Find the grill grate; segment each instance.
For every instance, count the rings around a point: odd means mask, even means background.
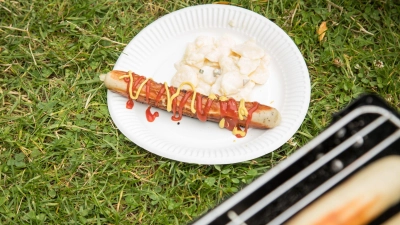
[[[289,158],[278,165],[198,220],[193,224],[227,224],[231,225],[258,224],[282,224],[302,209],[361,169],[377,159],[393,154],[400,155],[400,118],[395,111],[386,105],[380,98],[371,95],[362,97],[334,117],[333,123],[323,132]],[[400,211],[400,203],[392,207],[370,224],[379,224],[386,218]]]

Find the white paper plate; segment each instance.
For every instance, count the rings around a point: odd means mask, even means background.
[[[108,90],[108,106],[113,121],[123,134],[139,146],[153,153],[167,158],[184,162],[204,164],[225,164],[241,162],[262,156],[280,147],[297,131],[305,116],[309,105],[310,95],[310,83],[308,71],[303,58],[297,47],[287,34],[272,22],[264,17],[251,11],[238,7],[222,5],[202,5],[185,8],[169,14],[153,22],[139,33],[125,48],[114,67],[115,70],[133,71],[139,74],[152,78],[156,81],[161,83],[170,81],[175,72],[174,63],[181,60],[187,43],[192,42],[200,35],[218,37],[227,34],[235,38],[239,44],[251,38],[255,38],[258,45],[263,47],[271,57],[270,70],[270,77],[266,85],[256,88],[251,100],[276,107],[280,112],[282,117],[282,122],[278,127],[268,130],[249,129],[246,138],[237,138],[228,130],[219,128],[217,123],[203,122],[190,118],[183,118],[179,124],[171,120],[172,113],[159,110],[160,116],[152,124],[146,120],[145,112],[147,105],[136,103],[133,109],[129,110],[125,108],[127,99]]]

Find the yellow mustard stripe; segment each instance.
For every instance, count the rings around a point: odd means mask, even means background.
[[[248,112],[246,108],[245,107],[245,103],[244,99],[241,99],[240,102],[238,110],[239,118],[241,120],[242,120],[244,119],[244,115],[246,117],[248,116]]]
[[[170,95],[169,88],[167,82],[164,82],[164,86],[166,91],[167,103],[167,110],[169,113],[172,109],[172,100]]]
[[[141,90],[146,82],[150,79],[152,78],[147,78],[144,82],[143,81],[137,90],[136,95],[132,99],[136,100],[138,98],[141,91]]]
[[[229,99],[225,96],[220,96],[219,99],[221,101],[226,101]]]
[[[212,100],[216,100],[217,98],[215,94],[212,93],[207,97]]]
[[[236,135],[238,134],[243,137],[246,135],[246,132],[242,131],[243,130],[238,130],[237,127],[234,127],[234,129],[232,131],[233,134]]]
[[[134,96],[133,95],[132,87],[133,85],[133,80],[132,71],[128,71],[128,75],[130,80],[129,83],[129,95],[132,100]]]
[[[219,127],[222,128],[224,128],[225,124],[225,120],[226,119],[222,118],[219,123]]]
[[[119,77],[120,80],[124,78],[129,78],[129,75],[123,75]]]
[[[180,92],[181,87],[185,85],[189,85],[194,92],[192,96],[191,107],[191,109],[192,113],[196,113],[196,110],[194,106],[196,93],[196,90],[194,86],[191,82],[184,82],[182,83],[181,83],[177,90],[177,92],[171,96],[171,103],[170,101],[169,105],[170,108],[173,106],[170,106],[171,105],[172,105],[172,100],[178,96]],[[168,109],[168,106],[167,107]]]

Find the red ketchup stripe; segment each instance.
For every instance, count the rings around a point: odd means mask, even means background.
[[[220,101],[220,111],[221,117],[225,120],[224,127],[225,128],[231,131],[236,127],[238,131],[239,130],[243,131],[247,133],[252,117],[252,114],[258,109],[259,103],[257,102],[253,102],[253,106],[248,110],[248,114],[246,120],[244,129],[242,130],[239,125],[238,104],[233,98],[229,98],[228,100],[224,101]],[[188,100],[194,93],[191,91],[187,91],[180,101],[179,106],[177,104],[177,98],[174,98],[172,102],[172,114],[171,120],[176,121],[181,121],[183,114],[183,109],[185,105]],[[197,117],[200,121],[207,121],[208,116],[213,100],[208,98],[203,108],[202,100],[202,96],[201,94],[195,96],[196,113]],[[124,80],[127,84],[127,91],[129,98],[126,104],[126,109],[132,109],[134,105],[133,99],[130,99],[129,92],[129,86],[130,78],[124,78]],[[151,105],[146,110],[146,117],[149,122],[153,122],[156,117],[160,117],[158,112],[151,113]],[[155,101],[155,105],[158,106],[162,95],[166,93],[165,85],[162,85],[156,97]],[[139,83],[146,78],[142,76],[138,76],[138,79],[135,80],[132,86],[132,93],[137,91]],[[146,91],[146,100],[149,104],[150,89],[151,83],[147,83],[145,91]],[[170,96],[172,96],[175,92],[175,88],[169,86]],[[234,135],[239,138],[245,137],[238,134]]]
[[[197,95],[196,98],[196,108],[197,116],[200,121],[206,121],[209,113],[209,111],[213,102],[213,100],[209,98],[208,98],[203,110],[202,105],[202,97],[201,95]]]
[[[148,106],[147,110],[146,108],[146,117],[148,122],[153,122],[157,116],[158,117],[159,117],[159,113],[157,112],[151,113],[150,108],[151,110],[151,106]]]
[[[171,118],[173,121],[180,121],[182,118],[183,112],[183,108],[186,103],[188,99],[193,93],[194,92],[188,91],[186,93],[181,100],[178,108],[178,114],[176,117],[176,113],[174,110],[173,115]],[[174,101],[177,99],[175,97]],[[177,104],[176,103],[176,102],[173,103]]]

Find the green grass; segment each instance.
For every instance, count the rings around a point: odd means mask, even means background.
[[[390,0],[372,1],[341,0],[332,5],[330,1],[231,1],[236,5],[252,10],[265,16],[284,29],[296,43],[304,56],[311,76],[312,88],[310,108],[302,126],[290,141],[274,152],[253,160],[232,165],[208,166],[181,163],[154,155],[138,147],[122,135],[112,122],[107,109],[105,89],[98,80],[98,74],[111,70],[118,57],[127,43],[142,29],[161,16],[188,6],[213,2],[184,0],[169,1],[159,0],[139,1],[79,0],[17,1],[2,0],[0,4],[0,224],[185,224],[199,216],[287,157],[322,131],[329,123],[331,115],[347,105],[352,99],[365,92],[377,93],[384,98],[394,107],[400,108],[400,55],[400,4]],[[319,43],[316,31],[322,21],[327,21],[328,29],[324,40]]]

